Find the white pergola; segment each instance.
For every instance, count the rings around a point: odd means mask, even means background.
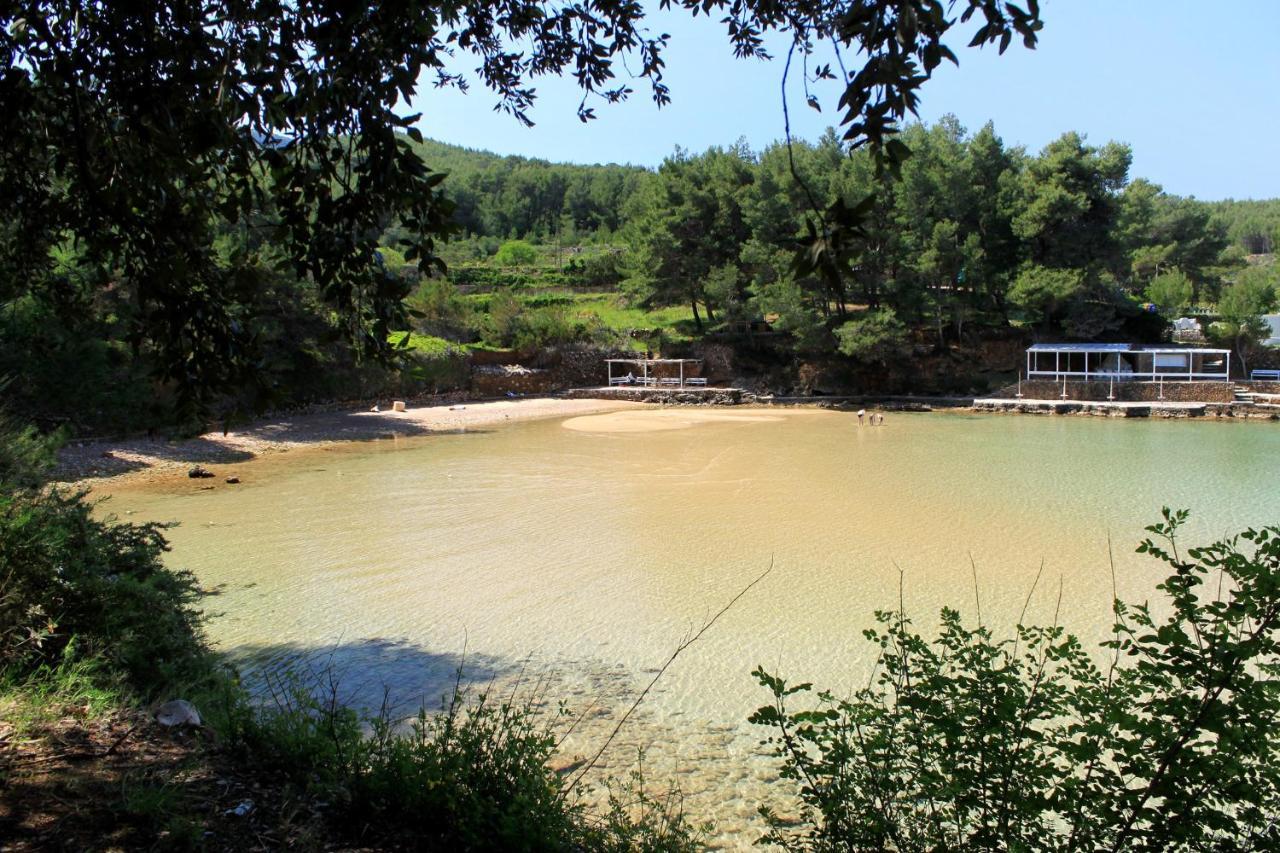
[[[1149,346],[1121,343],[1044,343],[1030,346],[1026,352],[1026,378],[1031,379],[1125,380],[1132,381],[1230,381],[1230,350],[1193,347]]]
[[[665,385],[683,388],[687,385],[706,386],[707,380],[703,377],[686,377],[686,365],[696,365],[701,363],[701,359],[635,358],[633,359],[606,359],[609,386],[620,386],[635,385],[648,386]],[[661,365],[675,365],[679,376],[658,378],[653,372]],[[621,375],[615,375],[615,365],[625,365],[627,372]],[[638,367],[640,376],[635,375]]]

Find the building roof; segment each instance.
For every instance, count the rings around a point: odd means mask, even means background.
[[[1028,351],[1073,352],[1127,352],[1132,350],[1134,345],[1126,343],[1059,343],[1055,344],[1037,343],[1028,348]]]
[[[641,364],[679,364],[700,363],[701,359],[649,358],[642,358],[622,359],[604,359],[608,363]]]
[[[1038,343],[1028,347],[1028,352],[1072,352],[1095,353],[1180,353],[1225,354],[1231,350],[1187,346],[1179,347],[1134,344],[1128,343]]]

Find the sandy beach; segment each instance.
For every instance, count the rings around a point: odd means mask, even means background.
[[[627,410],[649,409],[646,404],[615,400],[532,398],[525,399],[459,403],[411,407],[404,412],[343,411],[311,413],[262,421],[239,430],[210,432],[183,441],[140,438],[70,443],[60,451],[56,479],[106,493],[119,488],[187,478],[187,471],[196,464],[211,469],[218,479],[238,474],[234,467],[280,453],[331,449],[340,444],[405,438],[547,418],[583,416]]]

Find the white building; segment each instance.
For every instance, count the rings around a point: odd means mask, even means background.
[[[1190,347],[1150,346],[1122,343],[1043,343],[1034,345],[1026,350],[1026,378],[1041,379],[1091,381],[1123,380],[1136,381],[1230,381],[1230,350]]]

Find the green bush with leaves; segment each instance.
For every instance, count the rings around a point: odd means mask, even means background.
[[[822,691],[800,711],[793,706],[813,693],[811,684],[792,685],[760,668],[754,673],[773,696],[750,720],[767,728],[785,778],[795,783],[802,807],[798,826],[764,810],[772,825],[767,841],[795,850],[1204,850],[1275,849],[1280,842],[1280,734],[1275,726],[1280,707],[1280,528],[1253,529],[1204,547],[1180,551],[1175,536],[1188,514],[1167,511],[1138,550],[1166,564],[1170,573],[1158,587],[1165,599],[1156,606],[1114,603],[1114,636],[1102,644],[1103,664],[1060,627],[1018,627],[1013,639],[997,640],[987,626],[966,627],[956,610],[943,610],[940,634],[932,642],[916,632],[903,611],[877,613],[879,627],[865,633],[881,652],[873,683],[847,700]]]
[[[501,267],[528,267],[534,265],[538,259],[538,252],[536,248],[524,240],[511,240],[502,244],[494,257],[494,262]]]
[[[487,311],[482,327],[484,340],[495,346],[528,349],[579,343],[607,343],[614,337],[597,314],[587,311],[572,311],[569,307],[575,304],[572,296],[561,294],[540,294],[524,299],[507,292],[492,294],[484,303]]]
[[[416,330],[430,335],[464,341],[472,340],[477,320],[474,305],[459,293],[453,283],[445,279],[430,278],[423,281],[408,301]]]
[[[73,640],[80,655],[99,659],[145,696],[169,683],[198,679],[208,672],[210,658],[204,645],[195,604],[200,592],[192,575],[166,569],[160,556],[167,549],[160,526],[123,524],[97,519],[82,493],[58,489],[46,490],[0,489],[0,668],[17,674],[60,659]]]
[[[575,286],[595,288],[616,288],[622,277],[620,267],[621,253],[613,250],[571,257],[565,265],[565,271],[568,281]]]
[[[405,725],[383,710],[367,718],[340,703],[315,680],[289,673],[271,678],[274,703],[259,709],[241,702],[230,705],[226,730],[232,747],[247,758],[331,803],[331,823],[344,837],[380,841],[417,850],[610,850],[689,851],[701,849],[699,830],[686,820],[678,799],[651,794],[641,775],[612,789],[609,809],[597,814],[590,812],[570,784],[549,767],[566,713],[550,717],[536,711],[538,697],[513,695],[495,702],[486,694],[469,695],[460,673],[451,694],[436,714],[421,711]]]
[[[48,470],[53,466],[61,439],[58,433],[42,434],[34,427],[20,424],[0,411],[0,491],[36,487],[43,483]],[[7,391],[9,383],[0,381],[0,393]]]

